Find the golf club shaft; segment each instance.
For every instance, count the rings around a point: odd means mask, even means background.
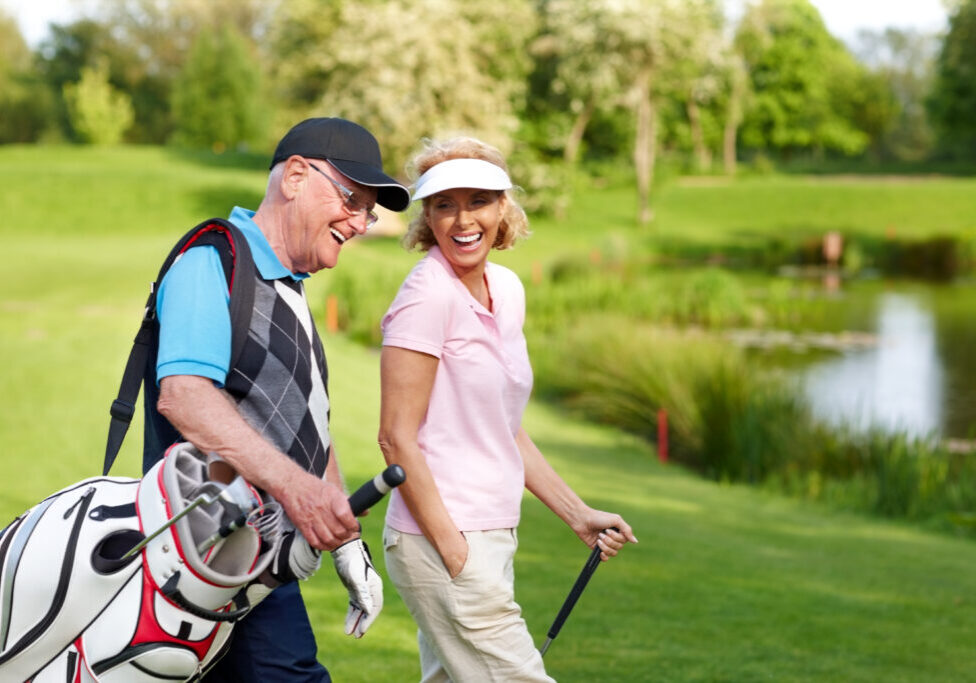
[[[583,568],[547,634],[550,641],[557,636],[562,627],[600,562],[601,549],[596,545],[591,552]]]
[[[137,553],[143,549],[146,545],[164,531],[172,526],[184,516],[201,504],[211,504],[217,499],[207,494],[201,494],[185,508],[148,535],[141,541],[127,551],[120,559],[124,560]]]
[[[581,572],[568,595],[547,634],[547,638],[540,650],[540,655],[544,656],[551,642],[555,639],[593,574],[601,561],[601,548],[595,544]]]

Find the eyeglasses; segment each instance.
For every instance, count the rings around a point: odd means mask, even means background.
[[[354,192],[331,177],[323,171],[313,164],[309,162],[309,166],[323,176],[335,187],[343,201],[343,206],[347,213],[353,216],[365,215],[366,219],[366,228],[369,229],[378,221],[378,215],[372,211],[355,196]]]

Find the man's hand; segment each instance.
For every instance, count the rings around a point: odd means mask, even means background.
[[[176,375],[161,379],[158,409],[188,441],[204,454],[216,453],[249,483],[266,491],[282,505],[284,512],[313,548],[320,550],[331,550],[358,536],[359,525],[352,513],[344,492],[334,483],[340,481],[335,457],[330,457],[326,468],[335,472],[327,481],[305,471],[293,460],[277,449],[244,420],[229,397],[214,387],[212,380],[200,376]]]
[[[318,550],[332,550],[347,542],[359,533],[360,527],[349,506],[347,498],[340,488],[311,474],[296,469],[286,485],[273,492],[274,497],[282,504],[285,514],[312,547]]]
[[[383,608],[383,589],[382,580],[373,566],[368,548],[360,538],[347,543],[332,551],[336,571],[349,594],[349,608],[345,623],[345,634],[361,638]]]

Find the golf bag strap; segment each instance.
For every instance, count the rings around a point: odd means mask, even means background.
[[[219,611],[203,608],[189,601],[182,594],[177,587],[181,576],[178,570],[168,579],[160,589],[162,593],[181,608],[193,615],[209,621],[220,622],[233,622],[242,618],[252,609],[246,595],[246,585],[237,593],[233,599],[234,604],[237,609],[226,611]]]
[[[102,475],[108,475],[124,440],[135,411],[135,406],[146,371],[152,345],[156,343],[156,295],[159,284],[177,258],[188,249],[199,246],[214,246],[219,254],[230,294],[231,340],[230,368],[235,367],[241,355],[249,328],[254,299],[254,281],[257,272],[246,237],[232,222],[220,218],[215,218],[203,222],[184,235],[171,250],[152,285],[142,320],[127,361],[120,384],[118,395],[110,407],[111,418],[107,441]]]

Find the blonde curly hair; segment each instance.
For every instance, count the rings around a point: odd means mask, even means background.
[[[407,171],[413,183],[430,168],[440,163],[453,159],[479,159],[497,165],[508,173],[508,169],[500,150],[473,137],[460,136],[441,141],[426,139],[422,140],[422,148],[407,165]],[[525,212],[513,196],[513,190],[505,190],[506,206],[493,247],[500,250],[512,248],[516,241],[529,235],[528,220]],[[411,221],[403,240],[404,247],[408,250],[428,251],[436,242],[432,231],[426,221],[425,214],[421,210]],[[423,198],[424,206],[431,198]]]

